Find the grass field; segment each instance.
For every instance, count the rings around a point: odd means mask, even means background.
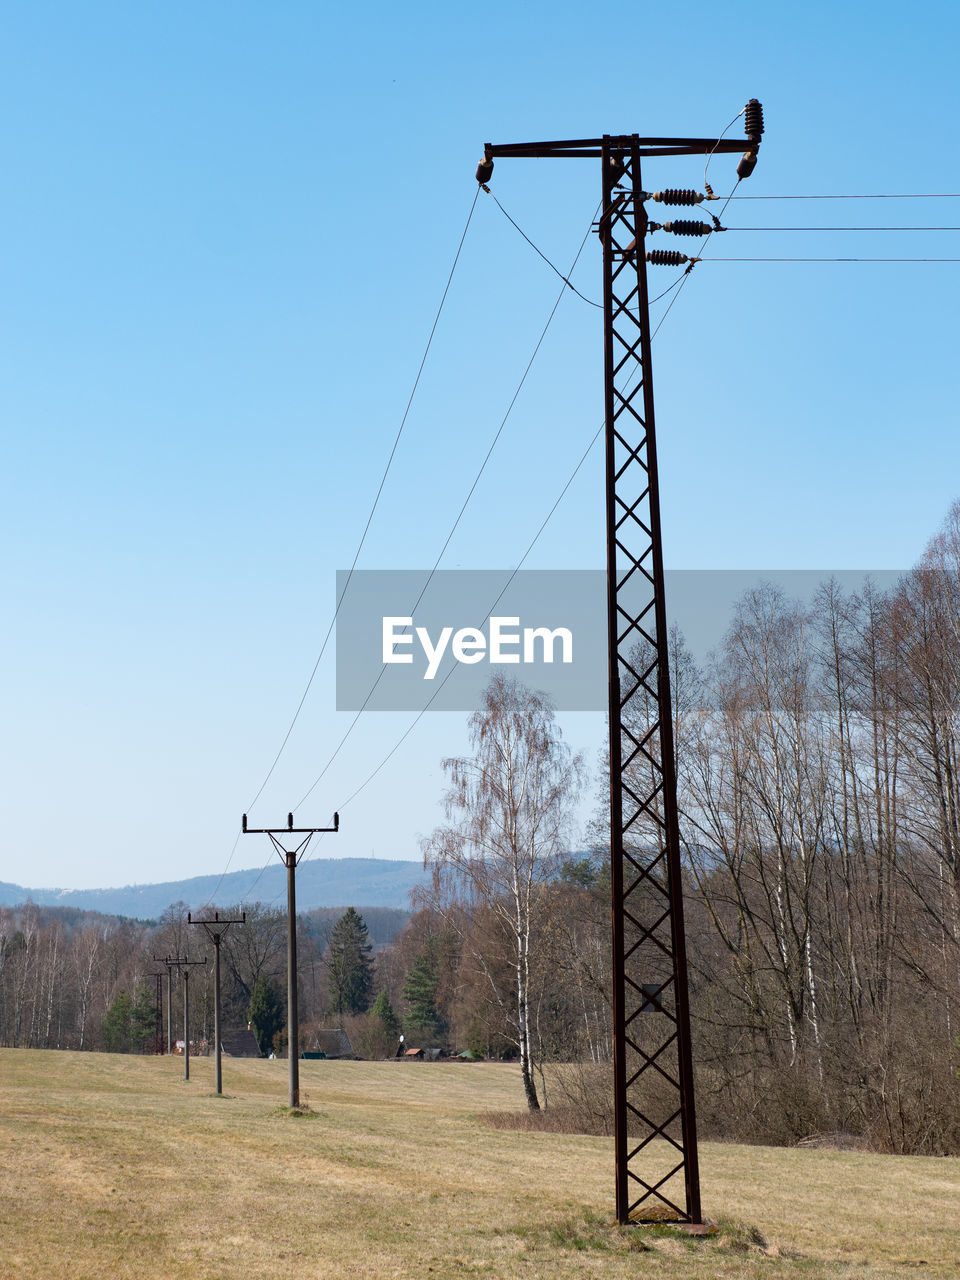
[[[212,1061],[194,1061],[188,1084],[177,1059],[0,1049],[0,1277],[34,1280],[128,1277],[191,1280],[484,1276],[496,1280],[647,1276],[667,1280],[711,1280],[715,1277],[833,1277],[900,1280],[907,1276],[960,1277],[960,1161],[702,1144],[704,1211],[722,1224],[718,1236],[699,1240],[612,1226],[612,1144],[606,1139],[492,1130],[477,1120],[478,1112],[516,1107],[522,1097],[517,1069],[503,1065],[303,1062],[301,1084],[315,1117],[285,1115],[286,1062],[224,1060],[224,1098],[214,1095]]]

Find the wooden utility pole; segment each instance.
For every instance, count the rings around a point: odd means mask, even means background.
[[[289,1107],[299,1107],[299,1031],[297,977],[296,904],[295,870],[313,836],[318,833],[336,833],[339,829],[339,814],[334,813],[334,825],[329,828],[294,828],[293,814],[289,812],[286,828],[266,829],[248,829],[246,814],[242,815],[242,833],[266,834],[284,862],[287,872],[287,961],[289,1096]],[[292,849],[284,848],[277,836],[299,834],[305,837]]]
[[[228,927],[233,924],[245,924],[245,912],[237,919],[220,919],[218,912],[213,913],[215,918],[192,921],[192,914],[188,911],[188,924],[202,926],[214,944],[215,962],[214,1011],[215,1062],[216,1090],[217,1095],[222,1094],[221,1008],[220,964],[220,943]]]

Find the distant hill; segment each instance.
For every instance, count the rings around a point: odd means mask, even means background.
[[[261,873],[250,870],[229,873],[222,878],[212,875],[162,883],[90,890],[34,889],[0,881],[0,905],[15,906],[30,900],[39,905],[71,907],[146,920],[157,919],[170,904],[183,900],[191,910],[207,905],[225,906],[247,901],[286,903],[286,872],[279,860]],[[377,906],[410,909],[410,890],[426,882],[428,875],[420,862],[362,858],[306,859],[297,870],[297,912],[306,912],[318,907]]]

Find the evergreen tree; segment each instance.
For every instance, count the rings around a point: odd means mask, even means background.
[[[142,983],[138,989],[131,1013],[131,1034],[133,1051],[144,1052],[148,1047],[152,1048],[152,1043],[157,1030],[156,1009],[156,991],[147,983]]]
[[[273,1046],[274,1036],[283,1028],[285,1021],[284,1010],[275,988],[269,979],[262,975],[256,980],[251,997],[248,1013],[248,1018],[253,1028],[262,1055],[268,1056]]]
[[[120,992],[106,1013],[102,1025],[102,1037],[104,1050],[108,1052],[125,1053],[142,1052],[147,1041],[153,1036],[155,1029],[154,996],[149,987],[143,984],[138,988],[136,1001],[125,991]]]
[[[371,1016],[379,1020],[382,1025],[384,1034],[392,1040],[396,1040],[400,1030],[400,1022],[392,1006],[386,991],[382,990],[378,995],[371,1009]]]
[[[372,946],[368,940],[368,931],[361,915],[352,906],[334,926],[328,951],[329,988],[334,1007],[339,1016],[366,1012],[370,1005],[373,976]]]
[[[124,991],[119,993],[105,1014],[102,1026],[102,1035],[103,1047],[106,1052],[125,1053],[130,1052],[132,1001],[130,995]]]
[[[409,1006],[409,1012],[404,1021],[405,1030],[409,1033],[415,1032],[427,1039],[437,1039],[443,1030],[443,1023],[436,1006],[436,999],[439,982],[439,958],[436,940],[431,938],[415,960],[408,973],[403,988],[403,995]]]

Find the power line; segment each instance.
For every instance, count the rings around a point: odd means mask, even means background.
[[[560,290],[512,397],[457,515],[447,534],[439,553],[410,612],[410,617],[415,614],[438,570],[439,565],[462,519],[516,403],[569,284],[567,277],[558,272],[565,286]],[[323,778],[351,734],[370,701],[386,671],[386,667],[382,667],[353,719],[318,776],[294,807],[294,812],[302,805]],[[572,274],[587,242],[599,208],[599,204],[579,246],[568,274]]]
[[[846,232],[850,231],[863,232],[951,232],[960,231],[960,226],[929,226],[925,227],[911,226],[859,227],[781,227],[725,227],[722,231],[795,232]]]
[[[443,292],[408,400],[350,568],[316,661],[293,718],[272,764],[252,801],[247,806],[248,812],[252,809],[273,773],[300,714],[327,646],[344,598],[375,514],[411,408],[460,256],[476,205],[479,193],[479,187],[469,212]]]
[[[720,143],[724,136],[736,121],[742,117],[745,113],[746,108],[744,108],[732,119],[724,129],[717,140],[717,145],[706,155],[703,174],[703,183],[705,190],[710,191],[711,189],[707,181],[707,173],[709,165]]]
[[[603,431],[602,422],[597,430],[517,564],[497,598],[491,605],[487,615],[489,617],[529,556]],[[374,779],[396,753],[416,727],[440,693],[456,668],[451,668],[439,683],[431,696],[407,728],[377,765],[358,787],[343,801],[338,805],[338,811],[342,811]],[[384,673],[385,667],[379,674],[373,685],[330,758],[317,778],[295,807],[301,806],[321,780],[357,724],[372,695]],[[565,290],[561,291],[531,358],[523,375],[505,416],[468,495],[467,501],[475,488],[498,437],[514,404],[561,299]],[[673,284],[652,299],[651,304],[659,300],[676,288],[677,293],[667,307],[660,319],[652,336],[655,336],[664,322],[692,268],[692,263]],[[564,283],[564,288],[570,287],[568,279],[537,249],[538,254],[553,268]],[[422,600],[426,587],[436,571],[440,558],[439,556],[418,599],[417,606]],[[570,270],[572,274],[589,234],[590,229],[582,242]],[[264,866],[247,892],[251,893],[268,867]],[[537,248],[514,222],[517,228],[532,247]],[[455,529],[466,506],[466,501],[454,525]],[[442,550],[445,550],[454,530],[451,530]],[[723,206],[724,210],[731,197],[728,196]],[[732,191],[737,189],[739,178]]]
[[[838,263],[842,262],[853,263],[955,263],[960,262],[960,258],[904,257],[711,257],[701,260],[712,262],[782,262],[805,263]]]
[[[673,290],[679,287],[692,270],[696,262],[691,262],[676,280],[664,290],[649,301],[648,306],[652,306],[663,298]]]
[[[493,192],[487,191],[507,218],[523,238],[569,288],[579,297],[590,305],[598,309],[602,309],[602,304],[594,302],[581,293],[573,286],[568,277],[562,273],[550,259],[523,230],[503,207]],[[650,301],[649,305],[653,305],[681,283],[683,276],[689,273],[689,269],[680,275],[674,283]]]
[[[581,300],[598,309],[602,309],[602,304],[593,301],[581,293],[550,259],[533,241],[506,210],[498,198],[484,185],[483,188],[511,224],[526,242],[555,273]]]
[[[734,197],[738,200],[836,200],[859,199],[937,199],[960,198],[960,193],[885,193],[881,194],[827,194],[747,195]]]
[[[474,213],[479,195],[479,186],[471,205],[433,322],[411,391],[352,562],[318,655],[294,714],[274,759],[253,798],[247,805],[247,812],[251,811],[270,780],[298,720],[325,652],[337,618],[376,511],[404,429],[415,396]],[[229,869],[238,846],[240,833],[238,832],[222,873],[207,903],[212,903]],[[264,866],[257,878],[256,884],[266,867]]]
[[[487,618],[493,612],[536,545],[566,494],[576,478],[604,430],[604,423],[601,423],[594,434],[540,525],[531,539],[500,592],[487,611]],[[366,778],[337,806],[337,811],[342,812],[376,777],[394,756],[414,730],[440,694],[446,683],[457,669],[453,666],[439,682],[430,697],[401,735]],[[372,694],[372,688],[359,711],[355,715],[353,720],[321,774],[298,804],[302,804],[322,778],[347,738],[352,732]],[[680,289],[690,273],[690,267],[678,279],[652,301],[658,300],[674,289]],[[669,304],[651,336],[655,336],[664,322],[677,296],[676,294]],[[264,866],[246,893],[251,893],[268,867]],[[585,236],[574,262],[574,267],[586,241]],[[550,322],[549,320],[537,345],[537,350],[542,341]],[[563,294],[562,290],[551,314],[551,319]],[[568,283],[565,276],[558,272],[566,287]],[[381,672],[374,684],[373,689],[378,684],[383,672]],[[533,359],[533,356],[523,376],[526,377]],[[514,398],[514,402],[523,383],[522,379]],[[281,894],[277,893],[272,901],[276,901]],[[730,201],[728,196],[723,208]],[[735,191],[740,179],[732,190]]]
[[[511,400],[458,514],[412,610],[411,615],[421,602],[473,494],[520,393],[564,294],[569,282],[562,272],[556,271],[564,283]],[[379,674],[347,729],[318,776],[294,807],[294,812],[303,804],[325,775],[353,731],[385,672],[385,667]],[[340,807],[340,811],[369,784],[401,746],[438,695],[452,672],[448,672],[431,697],[401,737],[371,773]],[[524,553],[504,588],[504,592],[532,550],[560,502],[565,495],[602,430],[601,426],[575,468],[536,534]],[[586,244],[598,211],[599,205],[571,264],[570,273],[574,270]],[[260,870],[246,892],[247,897],[252,893],[270,864],[268,861]],[[679,285],[679,279],[663,293]],[[234,847],[239,841],[238,833]],[[490,608],[496,607],[496,600]]]
[[[603,431],[603,424],[601,424],[533,537],[501,591],[487,612],[487,617],[495,609],[533,549]],[[427,702],[395,744],[363,782],[339,805],[339,810],[343,810],[373,779],[393,756],[422,718],[456,669],[452,667],[442,679]]]
[[[601,423],[521,557],[497,597],[487,609],[487,618],[493,612],[529,556],[601,435],[605,426]],[[369,785],[395,754],[414,730],[456,670],[453,666],[440,681],[431,696],[417,714],[400,737],[376,766],[350,795],[338,805],[338,812],[342,811]],[[265,867],[249,891],[258,883]],[[272,901],[277,901],[278,893]]]

